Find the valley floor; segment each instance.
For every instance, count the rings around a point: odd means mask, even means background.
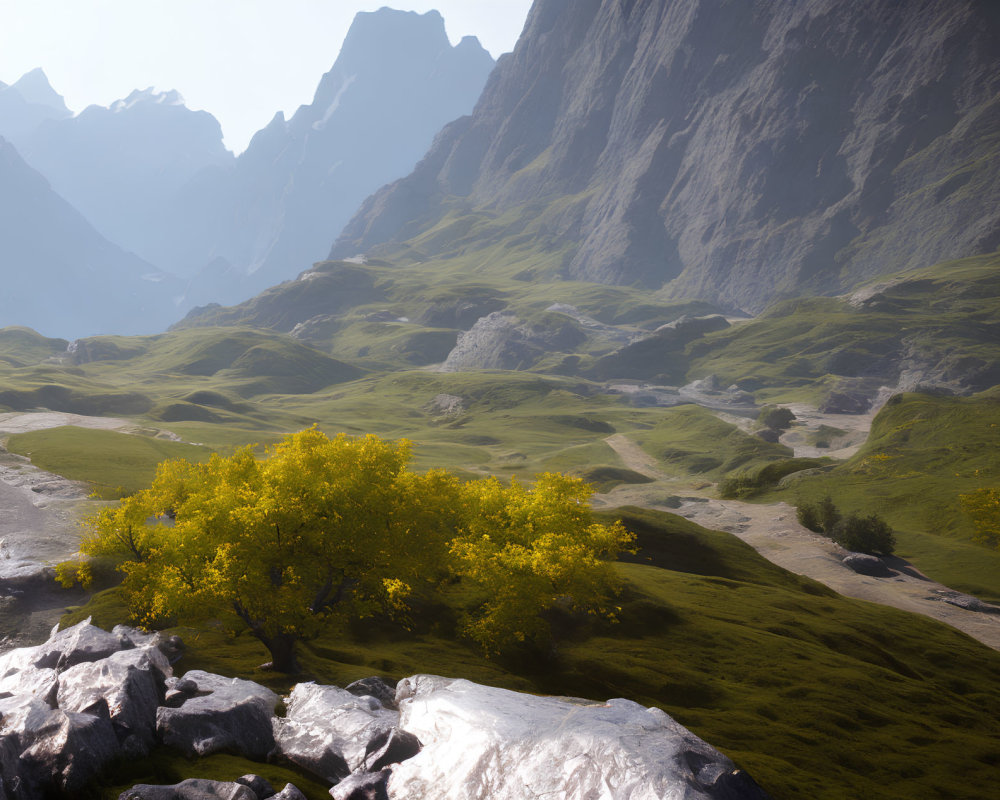
[[[1000,650],[1000,615],[966,610],[944,601],[960,594],[928,578],[903,559],[893,557],[885,560],[894,574],[885,578],[860,575],[841,563],[845,550],[826,537],[812,532],[797,523],[795,508],[785,503],[759,504],[714,498],[704,491],[708,486],[692,486],[690,481],[673,478],[660,471],[654,458],[625,435],[617,434],[606,439],[627,467],[654,479],[654,483],[621,486],[606,494],[594,496],[594,507],[610,508],[623,505],[637,505],[678,514],[704,527],[733,534],[756,549],[761,555],[782,568],[818,581],[845,596],[882,604],[925,616],[952,626],[992,648]],[[872,415],[849,417],[854,423],[854,442],[834,454],[846,459],[864,440],[863,422],[870,424]],[[663,498],[679,496],[684,502],[678,508],[663,503]],[[795,411],[800,418],[806,417],[804,407]]]
[[[844,550],[830,540],[798,525],[794,508],[784,503],[760,504],[714,498],[708,491],[713,484],[699,484],[662,473],[655,459],[625,434],[616,434],[604,439],[627,467],[654,479],[652,483],[623,485],[606,494],[594,496],[594,506],[601,509],[631,504],[676,513],[705,527],[734,534],[776,565],[820,582],[843,595],[905,610],[948,624],[992,648],[1000,650],[1000,616],[970,611],[944,601],[960,594],[928,578],[901,558],[886,559],[893,577],[879,578],[858,574],[841,564]],[[0,539],[6,542],[7,564],[28,561],[53,563],[71,557],[76,551],[80,534],[78,520],[90,505],[81,486],[34,468],[26,459],[4,452],[0,452],[0,506],[5,512],[0,521]],[[0,414],[0,436],[67,425],[135,433],[139,427],[130,420],[48,412]],[[24,603],[16,618],[4,610],[7,648],[15,641],[44,635],[60,617],[64,606],[50,597],[37,599],[28,613]],[[845,434],[835,451],[826,454],[847,459],[864,441],[873,415],[819,415],[805,406],[795,408],[796,417],[812,426],[835,423]],[[798,455],[810,455],[800,443],[788,441]],[[682,499],[681,505],[663,503],[667,497]]]

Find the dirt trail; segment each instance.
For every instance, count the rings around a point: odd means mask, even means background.
[[[929,579],[904,560],[896,558],[886,560],[894,573],[893,577],[879,578],[859,574],[840,563],[845,551],[831,540],[807,530],[797,522],[794,508],[784,503],[754,504],[711,497],[688,479],[671,478],[661,471],[652,457],[626,436],[617,434],[605,439],[627,467],[654,479],[654,484],[626,485],[594,498],[596,507],[612,507],[630,504],[676,513],[705,527],[731,533],[752,546],[764,557],[783,568],[819,581],[843,595],[886,605],[926,616],[954,627],[992,648],[1000,650],[1000,615],[969,611],[943,601],[959,593]],[[679,496],[683,502],[679,508],[665,505],[666,498]],[[853,439],[860,433],[863,420],[851,425],[849,437]],[[857,442],[852,441],[837,452],[855,451],[864,438]],[[845,430],[845,424],[836,425],[828,416],[821,422]]]
[[[8,452],[4,446],[9,435],[69,425],[137,434],[145,429],[135,423],[124,419],[85,416],[56,412],[13,412],[0,414],[0,651],[44,640],[70,604],[79,603],[84,595],[78,591],[70,592],[56,588],[52,580],[52,564],[71,558],[78,550],[81,531],[79,523],[82,517],[96,508],[98,502],[88,499],[88,486],[38,469],[27,458]]]

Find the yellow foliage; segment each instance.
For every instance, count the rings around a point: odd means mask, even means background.
[[[245,626],[271,650],[278,668],[293,668],[292,642],[315,635],[331,615],[357,618],[380,612],[405,617],[408,597],[419,587],[430,590],[451,572],[481,588],[489,599],[469,619],[466,632],[486,649],[493,652],[511,642],[544,636],[548,629],[540,614],[557,603],[614,617],[605,600],[617,586],[609,563],[631,539],[620,525],[595,525],[589,511],[590,488],[577,479],[545,473],[529,488],[515,481],[507,487],[494,478],[464,484],[442,469],[420,474],[409,471],[410,443],[384,441],[374,436],[329,438],[314,428],[287,437],[258,460],[250,447],[199,465],[178,461],[161,464],[152,486],[95,515],[82,549],[89,554],[119,557],[125,596],[135,621],[153,627],[200,617],[230,618],[236,626]]]
[[[1000,548],[1000,488],[983,488],[974,492],[959,496],[964,508],[971,518],[976,527],[979,540],[988,545]]]

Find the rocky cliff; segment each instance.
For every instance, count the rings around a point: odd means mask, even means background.
[[[523,247],[527,238],[535,252],[562,253],[562,277],[609,283],[637,284],[757,312],[779,296],[839,292],[866,277],[995,250],[1000,240],[1000,8],[987,0],[874,0],[864,3],[821,0],[537,0],[514,53],[500,61],[472,115],[446,127],[413,174],[370,197],[333,247],[332,257],[411,250],[420,258],[445,258],[499,243]],[[474,221],[487,236],[467,236]]]

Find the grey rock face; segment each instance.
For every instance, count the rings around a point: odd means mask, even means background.
[[[563,275],[606,283],[639,284],[756,312],[780,296],[839,292],[867,277],[995,250],[1000,240],[1000,157],[984,133],[1000,125],[1000,19],[994,4],[977,0],[875,0],[861,4],[822,0],[758,0],[720,5],[712,0],[655,0],[651,2],[539,0],[513,53],[498,65],[471,117],[445,128],[415,172],[368,199],[334,246],[331,256],[387,252],[433,228],[456,207],[512,220],[503,234],[511,240],[529,230],[532,244],[549,253],[569,248]],[[455,242],[439,236],[421,245],[423,256],[446,254]]]
[[[191,670],[181,680],[192,681],[197,687],[197,693],[187,696],[177,708],[162,706],[156,711],[156,732],[163,742],[191,756],[203,756],[218,752],[231,752],[252,759],[263,760],[275,748],[270,719],[280,699],[274,692],[254,682],[235,678],[229,679],[199,670]]]
[[[330,794],[338,800],[387,800],[391,798],[512,800],[544,795],[576,800],[600,796],[615,800],[682,798],[689,800],[766,800],[766,795],[730,761],[663,713],[622,699],[599,704],[539,697],[476,685],[467,681],[419,675],[400,682],[394,698],[402,711],[387,710],[373,695],[309,683],[297,685],[288,699],[285,719],[272,716],[279,697],[257,683],[194,671],[174,680],[159,638],[119,627],[112,638],[131,647],[93,661],[82,661],[63,670],[34,666],[39,654],[88,652],[81,644],[100,640],[84,622],[69,635],[56,634],[43,646],[12,651],[0,660],[0,800],[43,800],[54,795],[76,797],[113,759],[141,757],[152,740],[153,723],[163,742],[193,756],[226,750],[258,760],[280,756],[335,784]],[[122,800],[302,800],[303,794],[290,783],[278,793],[260,776],[246,775],[232,782],[191,779],[172,786],[136,785],[121,795]],[[389,686],[377,678],[353,684],[353,691],[385,694]],[[155,706],[165,684],[177,707]]]
[[[528,368],[548,352],[572,350],[586,338],[574,321],[561,315],[547,322],[552,324],[526,324],[513,315],[502,312],[494,312],[479,319],[469,331],[459,334],[456,346],[449,354],[441,368],[444,372],[453,372],[482,369],[518,370]]]
[[[377,735],[390,732],[398,723],[399,712],[384,708],[376,698],[367,695],[359,697],[338,687],[306,683],[296,685],[288,700],[285,719],[274,719],[274,736],[277,743],[277,752],[293,763],[333,783],[363,766],[369,744]]]
[[[397,693],[402,727],[419,738],[424,746],[418,755],[394,767],[389,782],[390,797],[420,797],[425,800],[488,797],[492,800],[510,800],[549,795],[575,800],[597,796],[636,800],[668,798],[758,799],[768,796],[727,758],[660,711],[618,698],[602,705],[582,706],[554,698],[537,697],[476,685],[466,681],[419,675],[401,681]]]
[[[399,763],[415,756],[421,750],[421,744],[419,740],[413,733],[396,728],[379,733],[369,741],[366,749],[363,767],[366,772],[377,772],[394,764]]]
[[[105,658],[123,649],[121,640],[113,634],[89,624],[89,619],[76,625],[58,632],[51,636],[48,641],[36,648],[34,666],[40,668],[55,668],[61,671],[79,663],[92,662]]]

